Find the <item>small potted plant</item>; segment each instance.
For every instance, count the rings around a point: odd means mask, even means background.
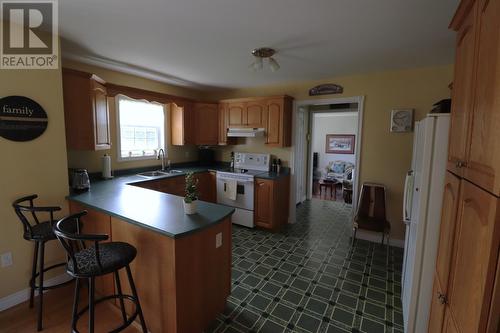
[[[190,215],[196,213],[196,204],[198,197],[198,193],[197,189],[198,181],[194,176],[194,172],[191,172],[186,175],[185,180],[185,188],[184,207],[185,213]]]

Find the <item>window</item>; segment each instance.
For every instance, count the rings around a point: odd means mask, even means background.
[[[119,160],[149,159],[156,158],[157,153],[160,148],[164,148],[165,128],[164,105],[154,102],[150,102],[143,100],[135,100],[122,95],[118,95],[116,100],[117,104],[118,142],[118,156]]]

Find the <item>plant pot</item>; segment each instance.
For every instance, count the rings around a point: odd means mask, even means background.
[[[184,200],[184,209],[185,213],[189,215],[194,214],[197,212],[197,204],[196,206],[197,201],[194,201],[190,203],[186,203]]]

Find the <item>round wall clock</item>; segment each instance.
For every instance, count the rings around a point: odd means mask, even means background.
[[[413,123],[414,117],[413,119],[414,109],[401,109],[399,110],[392,110],[391,115],[391,126],[390,128],[391,132],[409,132],[413,130]]]

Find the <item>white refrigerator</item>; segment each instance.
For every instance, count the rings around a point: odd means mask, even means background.
[[[449,114],[429,114],[426,118],[415,123],[412,165],[406,176],[404,194],[403,216],[406,227],[404,256],[402,278],[402,303],[405,333],[416,333],[427,332],[435,267],[440,227],[442,201],[446,168],[450,119]]]

